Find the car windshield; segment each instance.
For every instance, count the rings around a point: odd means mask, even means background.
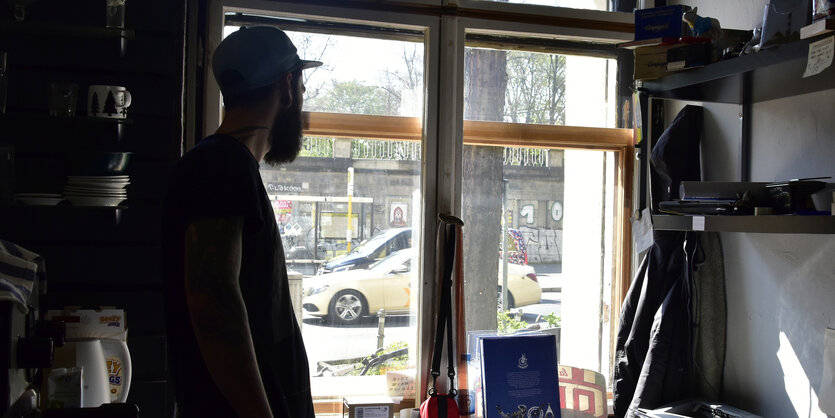
[[[407,249],[395,252],[369,266],[369,270],[385,274],[404,264],[404,263],[410,259],[413,252]]]
[[[376,235],[365,241],[351,251],[351,254],[358,254],[364,256],[370,255],[393,236],[400,231],[395,230],[391,230],[380,234]]]

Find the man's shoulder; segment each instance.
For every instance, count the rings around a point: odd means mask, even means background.
[[[187,152],[183,157],[190,156],[215,155],[224,156],[228,158],[245,158],[252,161],[251,152],[238,140],[231,136],[220,134],[215,134],[205,138],[196,144],[194,148]]]
[[[229,169],[237,171],[242,167],[245,167],[257,169],[258,165],[255,161],[250,151],[239,141],[231,136],[221,135],[212,135],[202,140],[193,148],[184,154],[176,164],[182,169],[189,167],[192,169],[207,169],[223,171]]]

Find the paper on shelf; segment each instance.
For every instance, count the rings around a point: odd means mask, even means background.
[[[695,231],[704,231],[705,229],[705,217],[703,216],[693,216],[692,219],[692,230]]]
[[[835,36],[830,36],[825,39],[819,41],[813,42],[809,44],[809,53],[807,61],[806,69],[802,77],[804,78],[819,74],[831,65],[833,60],[833,50],[835,46]]]
[[[653,230],[651,220],[651,214],[649,209],[647,208],[641,211],[641,215],[640,219],[632,219],[632,228],[635,245],[635,249],[637,253],[642,252],[650,247],[653,243]]]

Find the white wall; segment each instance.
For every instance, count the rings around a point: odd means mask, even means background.
[[[822,375],[824,332],[827,327],[835,327],[835,241],[834,235],[723,233],[728,310],[727,351],[725,371],[724,401],[766,417],[826,417],[818,406],[818,392]],[[752,181],[770,181],[804,177],[835,176],[835,89],[754,104],[752,120]],[[703,161],[706,180],[738,180],[739,106],[706,104]],[[683,3],[699,7],[700,14],[712,15],[724,22],[757,22],[761,17],[762,1],[688,1]],[[681,103],[670,107],[668,116],[673,117]],[[751,4],[751,12],[740,5]]]

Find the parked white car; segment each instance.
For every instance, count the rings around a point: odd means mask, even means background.
[[[364,316],[374,314],[380,309],[384,309],[387,314],[406,314],[410,313],[411,295],[412,268],[417,259],[414,249],[406,249],[391,254],[366,269],[357,269],[308,277],[304,278],[304,285],[302,307],[308,313],[314,316],[326,318],[338,324],[349,324],[354,323]],[[508,298],[510,307],[518,307],[540,302],[542,290],[537,280],[534,268],[528,265],[508,264]],[[498,293],[501,297],[502,272],[499,264]]]

